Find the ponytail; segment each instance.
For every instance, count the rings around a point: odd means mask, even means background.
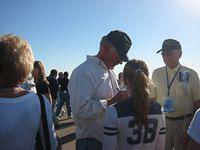
[[[128,61],[124,68],[124,78],[130,85],[129,89],[131,94],[131,98],[133,106],[135,120],[137,125],[147,125],[148,109],[149,108],[148,103],[150,95],[149,92],[149,84],[150,84],[148,76],[149,74],[147,66],[144,61],[134,59],[129,61]]]
[[[141,124],[146,126],[147,124],[148,106],[149,93],[148,90],[148,79],[145,74],[141,71],[136,71],[135,77],[134,78],[131,83],[132,89],[133,104],[133,108],[135,112],[136,112],[135,117],[136,124]]]

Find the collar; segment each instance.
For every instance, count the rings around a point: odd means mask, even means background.
[[[99,65],[103,68],[107,70],[108,70],[107,66],[105,64],[102,60],[95,56],[93,56],[87,55],[87,60],[89,60]]]
[[[168,67],[167,66],[167,71],[171,73],[176,72],[179,68],[181,65],[182,64],[178,64],[175,68],[171,69]]]

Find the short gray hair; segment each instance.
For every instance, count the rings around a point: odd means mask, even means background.
[[[33,65],[34,59],[31,47],[28,42],[21,38],[17,36],[11,34],[7,34],[7,35],[0,36],[0,83],[2,87],[6,87],[15,86],[25,81],[31,72],[33,68]]]
[[[108,41],[107,36],[103,36],[100,42],[100,47],[107,44],[113,47],[113,45]]]

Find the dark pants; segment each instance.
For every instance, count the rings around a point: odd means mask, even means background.
[[[97,140],[98,139],[92,138],[85,138],[83,139],[78,139],[76,142],[76,150],[102,150],[102,143]]]
[[[64,91],[60,91],[60,99],[56,112],[56,116],[58,116],[59,115],[62,108],[64,104],[64,102],[66,102],[67,112],[68,116],[71,116],[71,112],[70,101],[70,97],[68,92]]]

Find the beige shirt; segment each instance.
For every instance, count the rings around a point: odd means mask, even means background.
[[[194,112],[194,101],[199,100],[200,100],[200,81],[197,73],[193,70],[187,67],[183,66],[181,66],[180,70],[172,84],[169,91],[170,91],[170,95],[169,96],[174,98],[175,102],[174,104],[175,110],[176,111],[172,112],[166,113],[166,116],[172,117],[176,117],[192,113]],[[167,92],[168,90],[167,86],[166,67],[162,67],[155,70],[152,75],[152,79],[156,86],[155,89],[154,94],[158,102],[162,105],[163,105],[164,101],[167,96]],[[173,69],[171,69],[167,68],[169,83],[170,83],[177,71],[180,65]]]

